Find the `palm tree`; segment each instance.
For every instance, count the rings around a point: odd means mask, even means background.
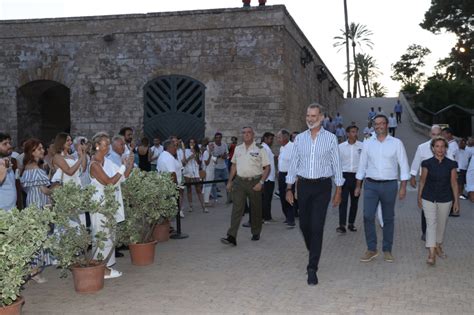
[[[387,91],[387,89],[379,83],[378,82],[374,82],[372,85],[372,89],[375,97],[384,97],[386,95]]]
[[[354,75],[353,98],[357,97],[357,88],[359,84],[359,90],[360,92],[359,74],[358,69],[358,65],[356,61],[356,46],[358,46],[362,49],[363,45],[371,48],[373,47],[373,43],[370,38],[373,34],[365,25],[357,23],[351,22],[348,36],[351,41],[352,48],[353,52],[354,68]],[[335,47],[344,46],[346,43],[346,32],[343,30],[341,30],[343,36],[336,36],[333,38],[337,41],[332,45]]]
[[[364,54],[358,53],[356,56],[356,62],[358,66],[359,74],[363,85],[364,91],[364,95],[366,98],[368,93],[370,98],[372,95],[372,91],[370,81],[378,76],[379,72],[374,58],[368,54]]]

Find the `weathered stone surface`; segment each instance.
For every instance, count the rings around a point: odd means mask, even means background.
[[[14,138],[33,136],[25,122],[30,108],[22,108],[17,97],[18,89],[28,83],[38,80],[53,80],[70,88],[71,133],[89,136],[101,129],[115,134],[121,126],[128,125],[143,130],[143,86],[157,76],[175,74],[190,76],[206,85],[205,109],[206,135],[210,136],[219,129],[226,137],[235,136],[243,125],[254,125],[258,133],[277,130],[284,127],[293,130],[304,129],[304,108],[312,101],[320,102],[334,112],[343,100],[343,92],[339,86],[329,91],[328,84],[334,79],[328,70],[328,79],[321,82],[317,79],[318,65],[324,65],[314,49],[282,5],[260,8],[230,9],[73,18],[7,21],[0,21],[0,104],[2,112],[0,116],[0,129],[10,132]],[[301,64],[301,48],[307,46],[315,60],[304,68]]]

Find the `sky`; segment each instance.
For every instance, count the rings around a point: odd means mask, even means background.
[[[362,52],[372,55],[375,59],[381,74],[377,80],[388,89],[388,96],[397,96],[401,84],[390,79],[392,73],[391,65],[396,62],[411,44],[415,43],[429,48],[433,52],[426,59],[425,74],[431,75],[437,60],[446,57],[457,40],[453,34],[446,33],[435,35],[423,29],[418,25],[423,21],[424,14],[430,6],[430,0],[347,0],[349,21],[364,24],[373,32],[372,40],[374,44],[373,49],[364,48]],[[136,0],[132,1],[114,0],[0,0],[0,20],[100,15],[176,11],[202,9],[242,7],[241,0]],[[343,0],[267,0],[267,5],[283,4],[321,57],[342,88],[346,90],[347,84],[344,78],[345,64],[345,49],[333,48],[334,37],[341,34],[340,29],[344,28]],[[257,5],[259,0],[252,0],[252,5]]]

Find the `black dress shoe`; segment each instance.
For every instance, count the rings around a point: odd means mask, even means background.
[[[340,226],[336,228],[336,231],[339,233],[346,233],[346,229],[345,226]]]
[[[349,224],[348,226],[348,230],[353,231],[351,232],[356,232],[357,230],[357,229],[353,224]]]
[[[253,235],[251,239],[252,241],[256,241],[260,240],[260,235],[258,234],[254,235]]]
[[[117,258],[124,257],[124,254],[116,250],[115,253],[115,257]]]
[[[236,242],[236,241],[235,237],[229,235],[225,238],[221,238],[221,241],[223,244],[235,246],[237,245]]]
[[[308,270],[308,277],[307,281],[308,285],[313,286],[318,284],[318,280],[317,275],[315,270],[309,269]]]

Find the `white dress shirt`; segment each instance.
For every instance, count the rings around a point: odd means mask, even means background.
[[[155,160],[151,161],[151,165],[152,164],[156,165],[158,160],[159,156],[164,150],[163,146],[160,144],[157,148],[154,144],[150,149],[152,153],[152,159],[156,158]]]
[[[456,140],[452,139],[454,140],[449,141],[448,144],[448,151],[447,155],[452,156],[454,161],[457,161],[457,155],[459,148],[458,144],[457,144]]]
[[[397,126],[397,122],[395,117],[388,117],[388,127],[391,128],[396,128]]]
[[[469,162],[469,160],[471,157],[471,153],[472,152],[461,149],[459,149],[457,153],[457,156],[458,170],[467,170]]]
[[[363,145],[362,142],[356,140],[355,144],[351,144],[347,141],[343,142],[344,143],[339,144],[339,150],[343,172],[355,173],[357,172]]]
[[[266,180],[264,181],[270,181],[274,182],[275,180],[275,162],[274,155],[271,149],[266,143],[262,142],[262,146],[265,150],[267,154],[270,164],[270,169],[269,174]]]
[[[423,143],[418,146],[411,166],[410,175],[415,176],[418,174],[422,175],[421,174],[421,162],[432,157],[433,157],[433,153],[431,149],[431,143],[431,139]],[[449,151],[448,151],[446,155],[450,159],[454,160],[453,156],[451,155]]]
[[[182,180],[182,164],[172,155],[167,151],[163,151],[163,152],[160,156],[157,163],[157,171],[161,173],[175,173],[177,178],[178,185],[181,184]]]
[[[280,147],[279,155],[278,158],[278,162],[279,172],[282,172],[287,173],[290,166],[291,158],[291,154],[293,149],[294,143],[290,141],[285,145]]]
[[[376,137],[368,139],[364,141],[358,170],[356,176],[357,180],[362,180],[365,178],[370,178],[376,180],[394,180],[398,179],[398,166],[400,166],[400,179],[403,181],[409,180],[410,176],[409,167],[406,152],[403,144],[400,140],[389,135],[387,135],[383,142],[379,141]]]
[[[296,136],[291,156],[291,164],[286,179],[286,184],[294,184],[298,176],[309,179],[315,179],[335,176],[334,177],[335,186],[342,186],[344,182],[339,154],[337,139],[335,135],[321,127],[320,130],[314,141],[312,138],[310,128]]]

